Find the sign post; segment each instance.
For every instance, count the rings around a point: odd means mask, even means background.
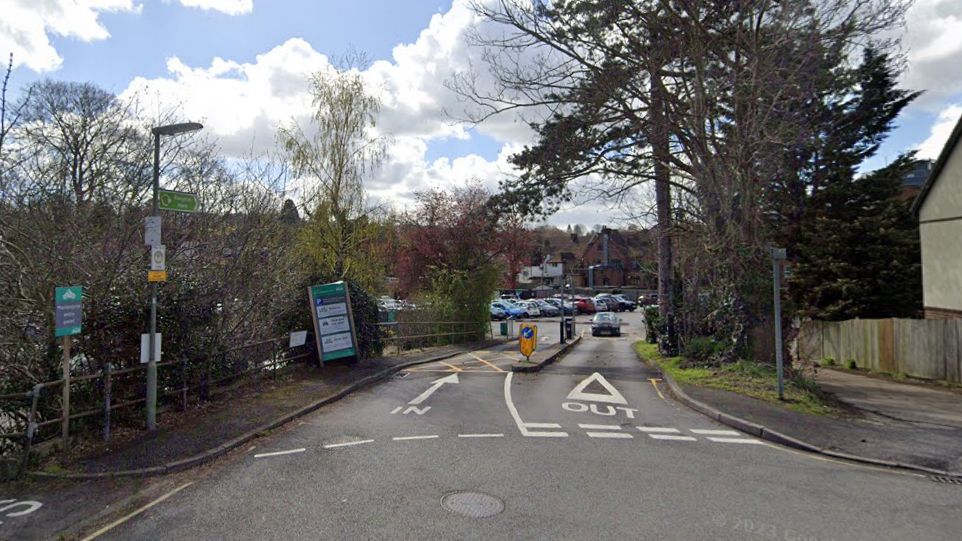
[[[315,328],[315,335],[321,367],[326,361],[348,357],[355,357],[359,356],[357,339],[354,324],[349,291],[344,281],[309,287],[309,293],[312,317]]]
[[[520,353],[525,356],[527,361],[530,362],[530,355],[536,350],[537,344],[537,326],[525,323],[520,326],[519,341]]]
[[[62,422],[63,458],[66,462],[69,445],[69,419],[71,360],[71,343],[70,336],[82,333],[82,286],[73,286],[71,287],[57,287],[55,291],[55,337],[62,337],[63,363],[63,415]]]
[[[777,377],[777,387],[779,400],[784,400],[783,364],[782,343],[781,314],[781,305],[780,301],[781,291],[781,271],[780,267],[783,261],[787,260],[787,254],[786,249],[772,246],[770,252],[772,257],[773,279],[774,303],[774,318],[776,355]]]

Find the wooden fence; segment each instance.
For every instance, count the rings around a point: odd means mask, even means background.
[[[818,362],[826,358],[833,358],[838,365],[854,359],[858,367],[891,373],[900,373],[919,378],[962,382],[962,319],[945,320],[892,319],[870,320],[855,319],[841,322],[811,321],[802,322],[799,334],[795,345],[798,356],[803,361]]]

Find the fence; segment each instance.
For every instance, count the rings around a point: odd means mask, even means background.
[[[38,442],[61,437],[66,451],[70,431],[90,419],[99,417],[105,441],[109,440],[115,412],[146,403],[146,364],[112,371],[109,362],[103,370],[96,373],[36,384],[29,392],[0,395],[3,418],[0,437],[5,455],[10,455],[11,444],[22,440],[23,453],[19,471],[24,471],[31,447]],[[171,403],[187,409],[189,392],[193,392],[203,399],[208,399],[220,385],[251,373],[269,371],[273,375],[284,366],[303,361],[317,354],[310,345],[292,350],[279,345],[290,338],[284,337],[254,343],[219,351],[215,355],[158,362],[158,401],[173,397]],[[70,386],[70,402],[65,403],[60,399],[65,383]]]
[[[382,338],[386,344],[392,345],[397,353],[412,349],[482,340],[492,331],[489,323],[481,327],[477,322],[458,322],[420,321],[408,319],[404,312],[397,312],[397,320],[382,322],[378,324],[382,331]]]
[[[810,321],[802,322],[796,343],[797,353],[800,359],[811,362],[816,362],[830,357],[840,364],[853,359],[859,367],[890,373],[903,373],[909,376],[927,379],[962,382],[962,319],[948,320],[885,319],[879,320],[863,320],[858,319],[840,322]]]

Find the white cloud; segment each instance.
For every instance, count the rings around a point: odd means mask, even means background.
[[[238,15],[250,13],[253,9],[253,0],[177,0],[182,6],[217,11],[230,15]],[[164,0],[169,2],[171,0]]]
[[[926,140],[916,147],[918,151],[917,157],[923,159],[937,159],[956,124],[962,116],[962,103],[949,105],[941,111],[935,123],[931,128],[930,135]]]
[[[57,69],[63,60],[50,42],[48,33],[74,38],[88,42],[107,39],[110,35],[108,31],[99,21],[99,15],[104,12],[126,12],[139,13],[143,7],[132,0],[89,0],[85,1],[69,0],[0,0],[0,53],[5,64],[8,54],[13,53],[15,65],[24,65],[38,73]]]
[[[944,105],[945,98],[962,91],[962,79],[958,75],[962,60],[962,8],[962,2],[955,0],[916,0],[906,15],[906,26],[903,38],[903,44],[907,50],[908,67],[902,78],[903,86],[913,90],[924,90],[925,94],[917,100],[919,106],[936,110]]]

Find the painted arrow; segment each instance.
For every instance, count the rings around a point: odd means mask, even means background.
[[[451,375],[434,381],[432,386],[420,395],[408,403],[410,405],[417,405],[421,403],[431,396],[436,390],[446,383],[452,383],[456,384],[459,383],[457,374],[451,374]]]

